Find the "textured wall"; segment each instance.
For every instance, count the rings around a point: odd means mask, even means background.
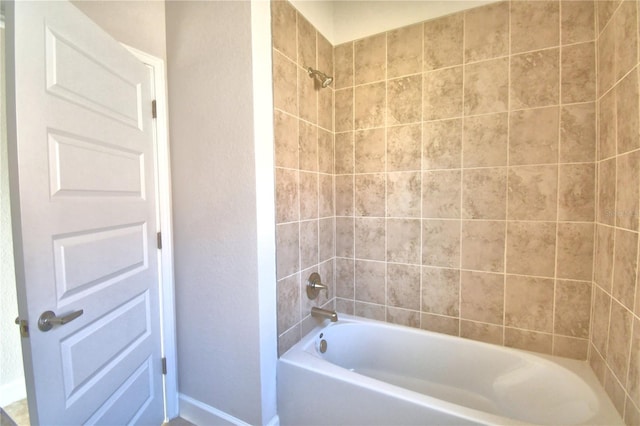
[[[279,352],[283,353],[316,323],[309,315],[312,306],[327,306],[333,309],[335,248],[334,239],[335,225],[333,195],[334,142],[333,129],[333,87],[319,88],[308,75],[306,69],[312,67],[333,76],[333,47],[289,2],[273,1],[272,6],[272,27],[273,49],[276,204],[277,241],[278,317]],[[324,283],[329,285],[328,292],[323,291],[317,299],[312,301],[307,298],[305,288],[307,279],[313,271],[319,272]]]
[[[590,359],[591,365],[627,424],[640,424],[640,294],[638,290],[638,245],[640,189],[640,161],[638,71],[638,3],[634,1],[597,2],[598,36],[597,40],[598,60],[597,84],[598,116],[599,125],[597,151],[598,180],[593,312]]]
[[[12,240],[11,235],[11,215],[10,211],[7,154],[5,79],[4,71],[0,76],[0,307],[0,359],[0,404],[3,405],[24,398],[26,394],[22,361],[20,335],[14,320],[18,315]],[[5,42],[4,29],[0,29],[0,69],[4,70],[5,52]]]
[[[595,43],[593,2],[517,1],[492,4],[339,45],[335,50],[336,75],[335,114],[336,138],[336,290],[337,310],[493,343],[582,359],[587,357],[590,317],[593,238],[595,167]]]

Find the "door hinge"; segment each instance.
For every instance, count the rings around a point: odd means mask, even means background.
[[[15,320],[15,323],[20,326],[19,327],[21,337],[26,338],[30,337],[29,336],[29,329],[27,320],[21,320],[18,316]]]
[[[158,232],[157,235],[157,247],[158,249],[162,249],[162,236],[161,232]]]
[[[157,107],[156,100],[153,100],[152,103],[152,118],[157,118]]]
[[[162,366],[162,374],[165,375],[167,374],[167,361],[165,357],[164,356],[161,360]]]

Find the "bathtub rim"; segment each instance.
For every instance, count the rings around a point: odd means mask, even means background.
[[[327,320],[316,321],[317,325],[278,359],[278,363],[286,364],[338,379],[357,386],[368,386],[385,395],[405,400],[423,407],[437,410],[469,421],[491,424],[530,425],[534,424],[520,420],[471,408],[417,392],[354,372],[317,356],[314,343],[319,333],[326,328],[347,324],[370,324],[389,329],[399,329],[412,334],[425,334],[434,338],[457,343],[461,339],[469,344],[483,346],[492,350],[505,351],[534,361],[555,364],[567,370],[582,379],[596,396],[600,409],[589,421],[615,420],[623,426],[624,422],[592,370],[587,361],[578,360],[535,352],[468,339],[383,321],[339,313],[337,322],[333,323]]]

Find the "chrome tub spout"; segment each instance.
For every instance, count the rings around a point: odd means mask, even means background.
[[[330,319],[332,323],[333,322],[336,322],[338,319],[337,313],[334,311],[332,311],[316,307],[312,307],[311,310],[311,315],[316,318],[321,319]]]

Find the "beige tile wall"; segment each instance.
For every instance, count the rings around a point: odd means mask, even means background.
[[[335,152],[336,304],[339,311],[499,344],[582,359],[587,358],[591,316],[595,197],[596,52],[593,1],[517,1],[497,3],[335,46]]]
[[[640,162],[638,64],[638,3],[634,1],[597,1],[598,34],[597,39],[598,64],[597,75],[598,130],[597,157],[598,182],[593,291],[593,313],[591,338],[590,364],[627,424],[640,424],[640,294],[638,290],[638,245],[640,189]]]
[[[308,75],[306,69],[312,67],[333,75],[333,46],[300,14],[286,1],[273,1],[272,6],[272,37],[273,49],[275,153],[277,269],[277,286],[279,353],[283,353],[315,324],[309,316],[311,305],[334,307],[335,220],[333,184],[334,176],[333,87],[320,89]],[[312,302],[307,298],[304,286],[311,272],[319,272],[330,290]]]

